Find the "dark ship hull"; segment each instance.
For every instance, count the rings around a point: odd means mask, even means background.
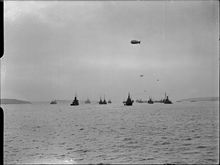
[[[133,102],[125,102],[124,105],[127,106],[132,106],[133,104]]]
[[[74,106],[78,106],[80,104],[77,102],[73,102],[69,105]]]
[[[165,102],[164,100],[164,104],[173,104],[170,100],[166,100]]]
[[[107,104],[107,102],[103,101],[104,102],[99,102],[99,104]]]
[[[152,101],[148,101],[148,104],[154,104],[154,102]]]
[[[53,100],[49,103],[52,104],[57,104],[57,101],[55,100]]]
[[[52,102],[49,103],[51,104],[57,104],[57,102],[56,101],[52,101]]]

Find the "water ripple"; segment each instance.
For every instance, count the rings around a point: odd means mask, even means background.
[[[116,104],[112,104],[107,106],[91,105],[72,107],[65,105],[49,106],[51,105],[33,105],[29,106],[19,105],[15,107],[7,104],[5,114],[5,140],[4,149],[5,163],[10,164],[18,163],[22,164],[29,163],[36,163],[57,162],[61,164],[68,163],[95,164],[102,163],[104,164],[109,163],[156,164],[177,163],[191,164],[195,163],[202,164],[213,164],[219,162],[218,153],[218,143],[219,135],[218,126],[219,122],[218,117],[218,106],[213,103],[196,104],[174,104],[171,106],[165,106],[161,104],[157,104],[150,106],[147,104],[136,104],[131,107],[127,107]]]

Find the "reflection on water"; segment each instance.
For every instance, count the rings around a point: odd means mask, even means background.
[[[146,104],[135,104],[132,108],[117,104],[111,104],[103,106],[88,104],[72,107],[68,105],[61,104],[53,105],[42,104],[20,105],[4,105],[3,107],[5,114],[5,135],[4,151],[5,163],[11,164],[20,163],[59,163],[63,164],[86,163],[188,163],[211,164],[219,162],[218,151],[218,126],[219,122],[218,115],[218,102],[203,102],[199,103],[178,103],[171,105],[156,104],[152,105]]]

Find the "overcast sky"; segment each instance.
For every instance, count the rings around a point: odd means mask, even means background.
[[[110,2],[96,1],[91,2],[77,1],[54,2],[50,1],[31,2],[5,1],[5,51],[4,56],[1,60],[1,97],[23,99],[31,101],[59,99],[73,99],[76,92],[80,100],[88,97],[93,100],[98,100],[100,96],[105,95],[107,99],[122,101],[127,97],[129,91],[134,99],[141,98],[145,99],[151,96],[156,99],[163,98],[165,90],[172,100],[177,100],[183,98],[197,97],[218,96],[219,50],[219,32],[218,1],[183,1],[179,2],[167,1],[132,1],[120,2],[114,1]],[[132,39],[142,40],[140,45],[129,44]],[[141,73],[145,76],[140,77]]]

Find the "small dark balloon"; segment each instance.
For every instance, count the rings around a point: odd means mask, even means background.
[[[136,40],[131,40],[131,44],[140,44],[141,42],[142,41]]]

